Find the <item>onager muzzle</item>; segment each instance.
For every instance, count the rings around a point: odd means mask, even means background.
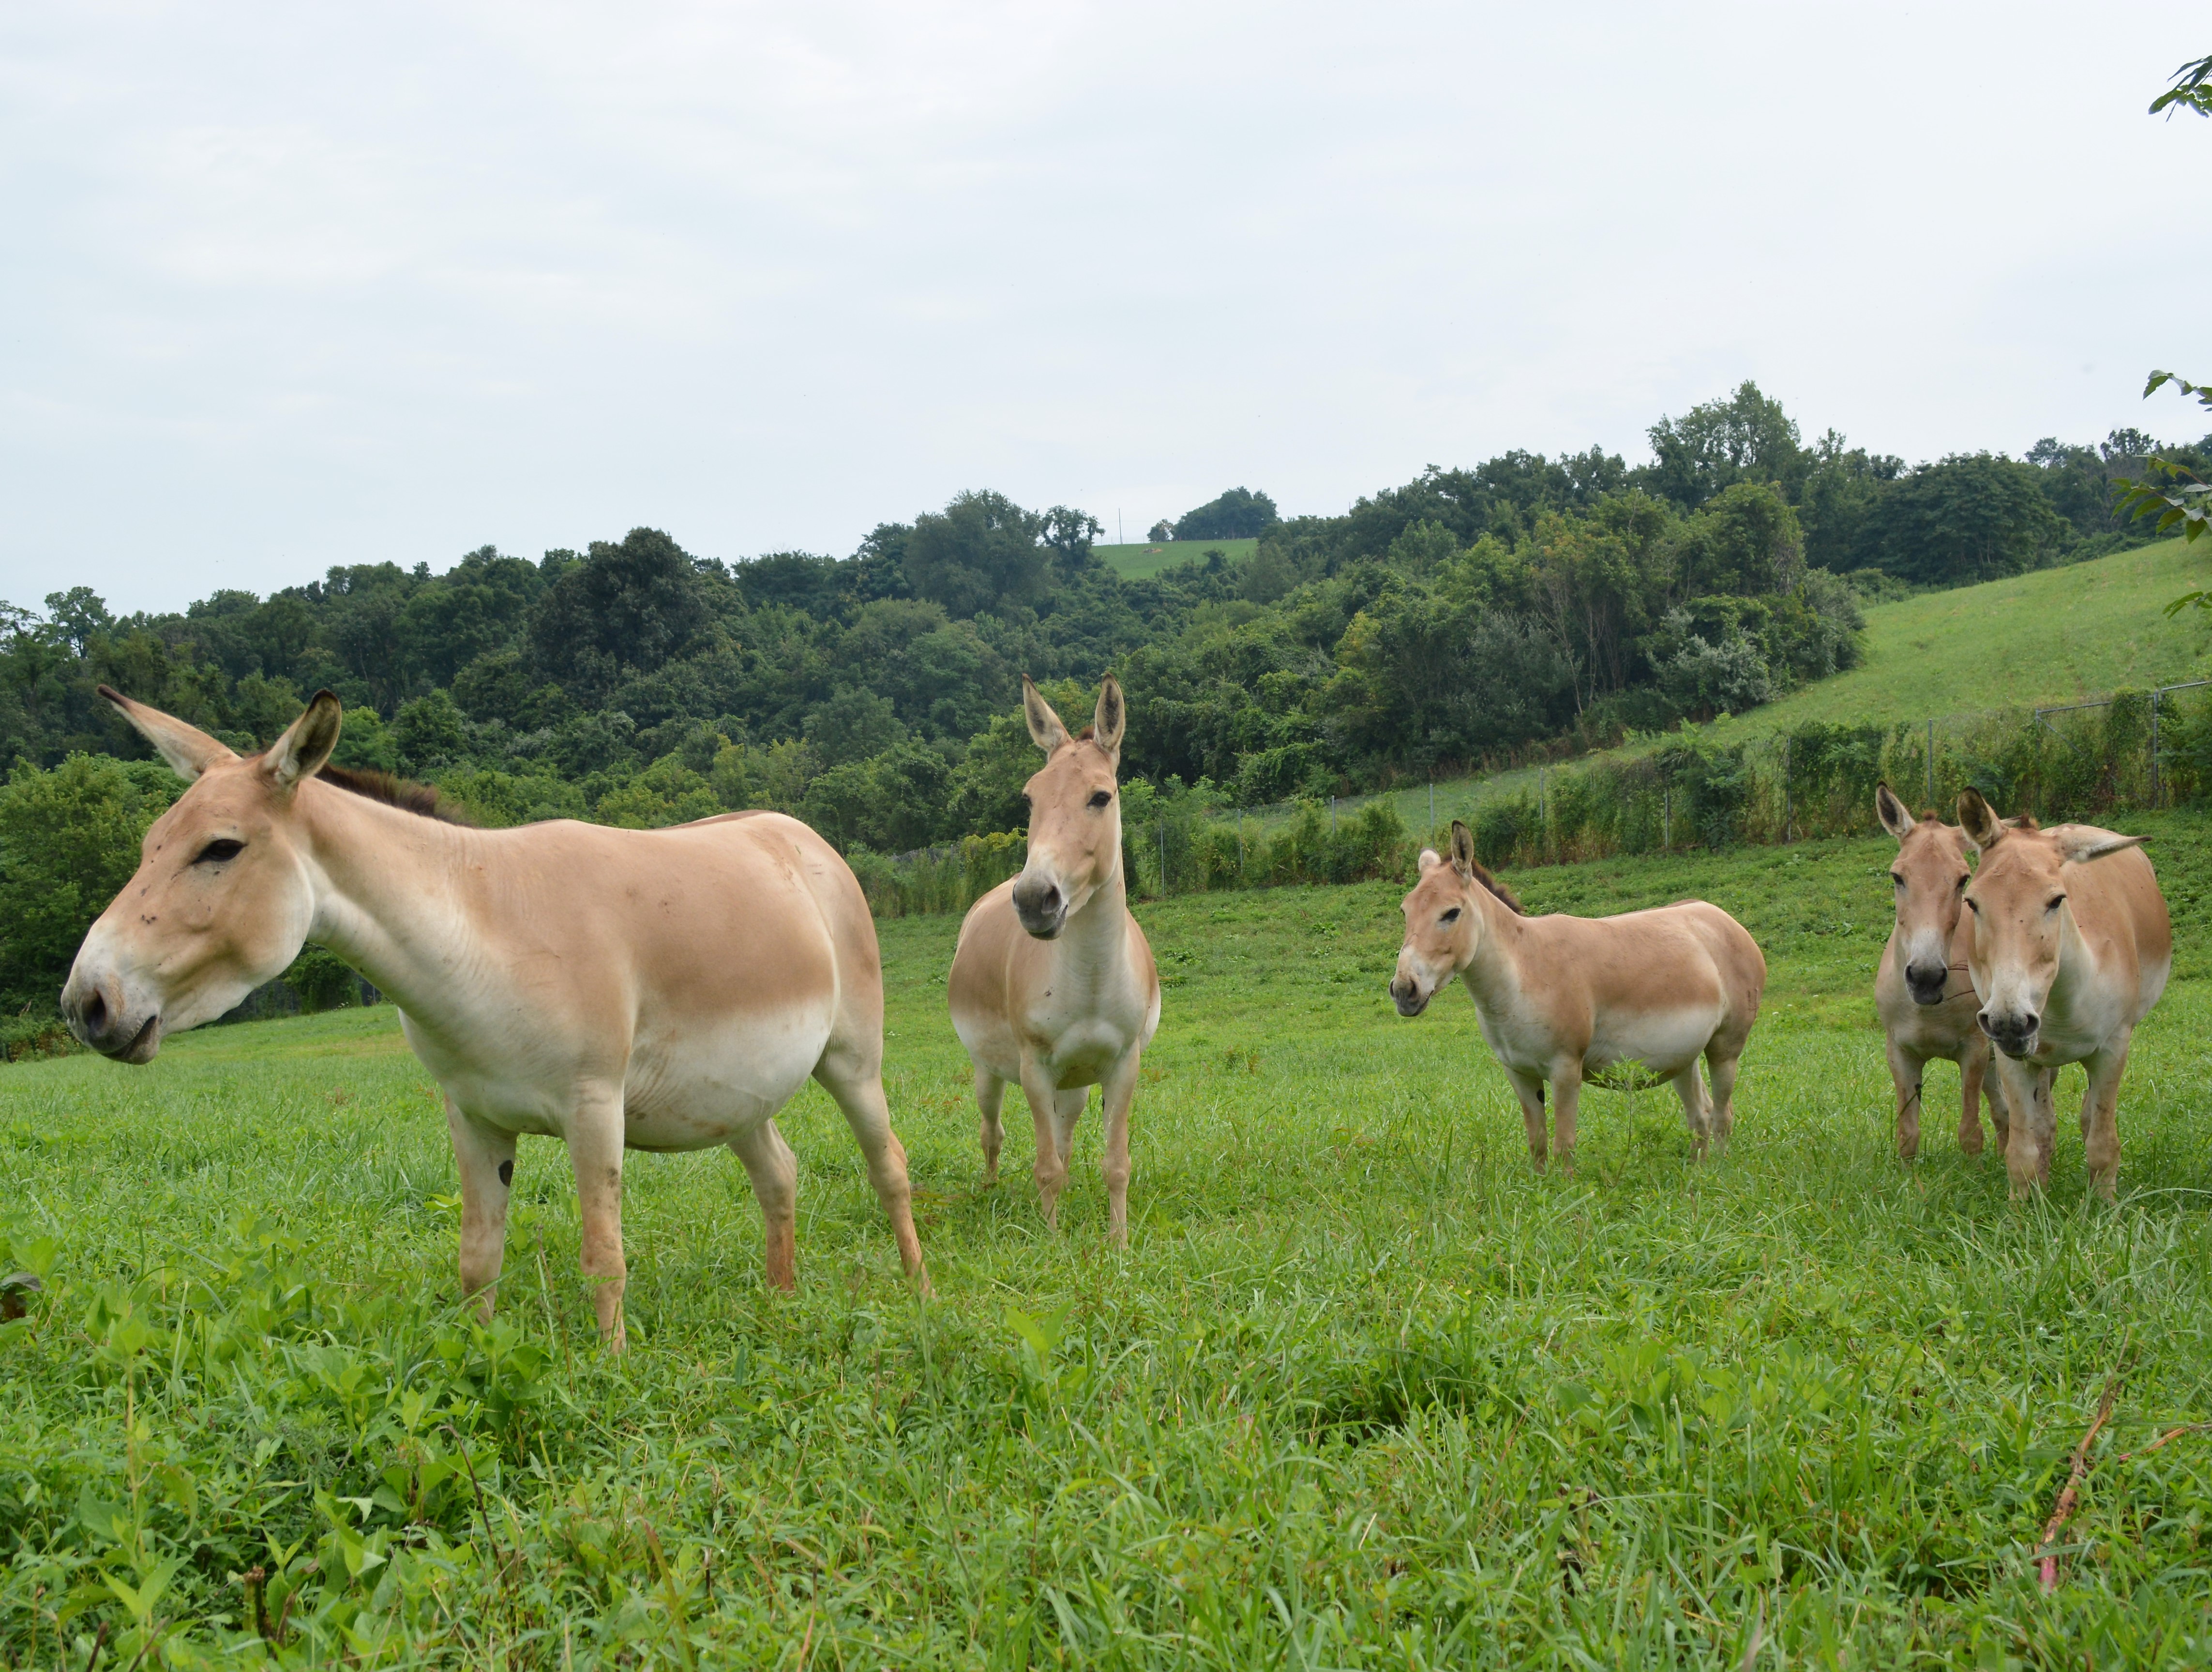
[[[1013,887],[1012,900],[1018,919],[1025,930],[1037,939],[1049,941],[1057,937],[1064,926],[1070,909],[1067,896],[1056,882],[1041,872],[1026,869]]]

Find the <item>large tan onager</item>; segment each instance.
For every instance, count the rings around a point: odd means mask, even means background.
[[[216,1018],[289,965],[308,940],[327,948],[398,1001],[406,1039],[442,1087],[464,1202],[459,1259],[461,1287],[487,1316],[500,1270],[518,1135],[564,1139],[580,1194],[581,1255],[604,1339],[623,1345],[623,1151],[732,1148],[749,1172],[765,1221],[767,1281],[793,1287],[795,1162],[772,1117],[811,1075],[836,1099],[859,1142],[909,1277],[926,1285],[902,1148],[891,1130],[880,1077],[884,998],[878,944],[866,901],[846,863],[815,832],[781,815],[737,813],[648,833],[561,821],[501,831],[444,822],[396,785],[325,766],[341,732],[341,705],[325,690],[267,750],[245,759],[191,725],[102,687],[101,693],[191,785],[146,833],[139,870],[87,935],[62,996],[64,1016],[84,1043],[129,1063],[151,1061],[164,1037]]]
[[[1972,914],[1971,974],[1981,1005],[1977,1021],[1999,1053],[1997,1067],[2011,1118],[2004,1154],[2014,1197],[2048,1184],[2056,1124],[2053,1084],[2057,1067],[2080,1062],[2087,1077],[2081,1118],[2090,1182],[2109,1202],[2115,1195],[2118,1154],[2117,1096],[2134,1029],[2160,997],[2172,967],[2172,931],[2168,912],[2140,839],[2080,824],[2040,828],[2030,818],[2001,821],[1978,791],[1969,789],[1959,797],[1960,826],[1981,857],[1964,899]]]
[[[1449,862],[1430,849],[1419,856],[1419,879],[1401,904],[1407,928],[1389,991],[1401,1016],[1419,1016],[1443,983],[1459,977],[1476,1003],[1480,1031],[1504,1068],[1522,1108],[1530,1154],[1540,1169],[1547,1158],[1543,1085],[1550,1080],[1556,1093],[1554,1148],[1564,1166],[1571,1167],[1579,1092],[1584,1079],[1630,1062],[1673,1082],[1699,1154],[1732,1131],[1732,1094],[1745,1042],[1756,1017],[1767,971],[1762,952],[1748,932],[1721,908],[1696,900],[1597,920],[1557,914],[1532,918],[1477,861],[1468,827],[1453,821]],[[1701,1054],[1711,1075],[1710,1098],[1697,1073]]]
[[[1117,772],[1126,717],[1121,690],[1109,674],[1102,687],[1092,725],[1074,737],[1025,676],[1022,694],[1030,734],[1048,759],[1024,790],[1031,809],[1024,871],[977,900],[963,921],[947,986],[952,1024],[973,1061],[987,1184],[995,1182],[1002,1137],[1000,1111],[1007,1082],[1019,1083],[1031,1110],[1036,1136],[1034,1175],[1047,1221],[1055,1225],[1057,1202],[1066,1183],[1074,1130],[1093,1083],[1102,1087],[1109,1239],[1126,1244],[1130,1115],[1143,1051],[1158,1027],[1162,994],[1153,955],[1126,901]]]
[[[1978,1110],[1986,1089],[2001,1154],[2008,1145],[2008,1115],[2000,1079],[1990,1074],[1991,1047],[1975,1019],[1979,1006],[1968,969],[1973,929],[1962,900],[1972,875],[1963,832],[1930,817],[1916,820],[1885,783],[1876,788],[1876,811],[1881,825],[1900,845],[1892,871],[1895,920],[1877,970],[1875,991],[1896,1096],[1896,1142],[1900,1159],[1911,1160],[1918,1154],[1924,1068],[1931,1059],[1952,1060],[1960,1066],[1962,1106],[1958,1134],[1960,1149],[1969,1156],[1980,1154],[1984,1142]]]

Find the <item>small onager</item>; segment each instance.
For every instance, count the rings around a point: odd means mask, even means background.
[[[1547,1158],[1543,1083],[1550,1080],[1556,1093],[1554,1148],[1564,1166],[1571,1167],[1579,1092],[1584,1079],[1632,1061],[1673,1083],[1699,1153],[1732,1131],[1732,1093],[1741,1054],[1762,996],[1767,969],[1760,948],[1745,929],[1721,908],[1696,900],[1597,920],[1557,914],[1532,918],[1477,861],[1468,827],[1454,821],[1449,862],[1430,849],[1419,855],[1419,880],[1401,904],[1407,929],[1389,991],[1401,1016],[1419,1016],[1443,983],[1458,976],[1475,1002],[1481,1033],[1505,1069],[1522,1108],[1530,1154],[1540,1170]],[[1711,1081],[1710,1099],[1697,1073],[1698,1057],[1705,1056]]]
[[[2140,839],[2080,824],[2039,828],[2031,818],[2000,821],[1980,794],[1970,789],[1959,796],[1960,826],[1981,857],[1964,899],[1972,914],[1971,973],[1982,1007],[1976,1020],[1999,1053],[1997,1069],[2010,1114],[2004,1157],[2015,1198],[2048,1184],[2056,1123],[2053,1083],[2057,1067],[2080,1062],[2087,1081],[2080,1118],[2090,1180],[2106,1201],[2114,1198],[2118,1158],[2117,1099],[2133,1030],[2160,998],[2170,972],[2172,942],[2169,913]]]
[[[878,948],[866,901],[845,862],[812,830],[781,815],[736,813],[647,833],[561,821],[500,831],[442,821],[429,794],[325,766],[342,730],[340,703],[325,690],[270,748],[246,759],[188,724],[101,687],[103,694],[192,786],[147,833],[139,870],[88,932],[62,997],[65,1017],[85,1044],[129,1063],[151,1061],[165,1036],[216,1018],[289,965],[307,940],[327,948],[398,1001],[406,1039],[441,1087],[463,1196],[459,1280],[488,1318],[501,1266],[518,1135],[556,1136],[567,1143],[580,1201],[581,1257],[605,1341],[623,1346],[621,1183],[624,1148],[678,1152],[726,1143],[745,1166],[765,1221],[767,1281],[793,1287],[795,1162],[772,1117],[811,1075],[830,1091],[859,1142],[909,1277],[926,1285],[902,1148],[891,1130],[880,1076],[884,1002]]]
[[[1892,870],[1896,918],[1876,974],[1875,992],[1896,1095],[1896,1142],[1901,1160],[1918,1154],[1924,1064],[1936,1058],[1954,1061],[1960,1067],[1962,1106],[1958,1134],[1960,1149],[1969,1156],[1980,1154],[1984,1142],[1978,1110],[1986,1090],[2001,1154],[2008,1144],[2008,1115],[2000,1079],[1990,1074],[1991,1047],[1975,1019],[1979,1004],[1968,972],[1973,930],[1962,900],[1972,873],[1962,831],[1929,817],[1916,821],[1885,783],[1876,788],[1876,810],[1881,824],[1900,844]]]
[[[1143,1051],[1158,1027],[1162,992],[1150,944],[1127,906],[1116,773],[1126,718],[1121,691],[1110,674],[1103,683],[1092,725],[1074,738],[1025,676],[1023,696],[1029,731],[1048,760],[1024,788],[1030,811],[1024,869],[975,902],[963,924],[947,985],[951,1022],[973,1061],[987,1185],[996,1181],[1002,1137],[1000,1107],[1007,1082],[1018,1082],[1031,1109],[1036,1137],[1035,1178],[1047,1221],[1056,1227],[1056,1203],[1066,1184],[1074,1131],[1092,1084],[1101,1085],[1109,1239],[1126,1244],[1130,1113]]]

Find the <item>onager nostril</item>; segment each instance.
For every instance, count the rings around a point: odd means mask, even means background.
[[[104,1030],[106,1018],[106,1007],[103,996],[95,990],[81,1007],[80,1015],[88,1033],[97,1035]]]

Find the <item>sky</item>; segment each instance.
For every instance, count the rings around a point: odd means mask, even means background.
[[[702,557],[852,550],[868,530],[987,486],[1032,506],[1079,506],[1128,539],[1234,485],[1268,491],[1287,513],[1340,512],[1362,494],[1512,448],[1648,455],[1647,427],[1753,378],[1803,426],[1914,461],[2138,426],[2162,436],[2202,433],[2197,409],[2141,388],[2154,367],[2212,379],[2211,121],[2144,113],[2177,64],[2212,50],[2200,3],[1674,5],[944,3],[307,4],[12,0],[0,13],[0,600],[90,585],[118,610],[176,609],[220,587],[267,592],[353,561],[444,567],[483,544],[529,556],[655,525]]]

